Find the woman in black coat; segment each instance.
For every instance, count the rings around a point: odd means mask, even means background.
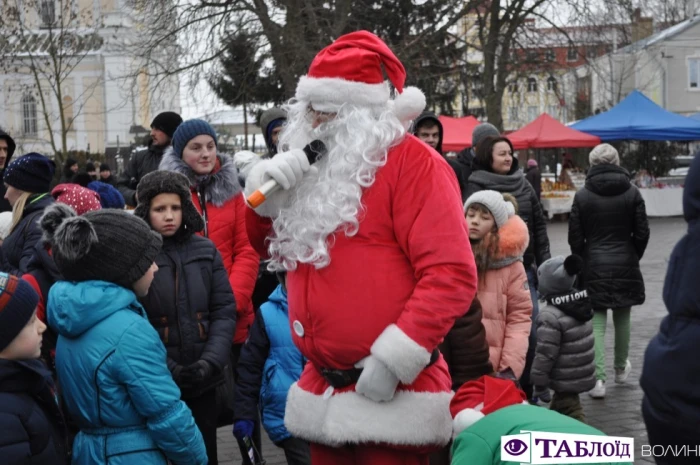
[[[536,280],[536,267],[551,257],[545,217],[535,191],[525,178],[524,174],[518,167],[518,160],[513,155],[514,151],[511,143],[506,137],[490,137],[483,139],[478,145],[472,166],[473,170],[469,178],[465,194],[467,198],[476,192],[483,190],[492,190],[513,195],[518,202],[518,214],[527,225],[530,238],[528,246],[523,257],[523,263],[525,267],[533,305],[532,320],[536,320],[538,313],[538,302]],[[533,391],[529,381],[530,368],[535,354],[536,340],[535,332],[531,331],[524,372],[520,382],[524,390],[530,399]]]
[[[638,189],[630,183],[630,173],[619,165],[619,157],[615,148],[608,144],[601,144],[592,150],[589,157],[591,167],[588,172],[585,187],[576,193],[570,215],[568,240],[572,253],[584,257],[583,285],[588,291],[595,311],[593,320],[596,358],[596,387],[588,393],[595,398],[603,398],[605,394],[605,332],[608,309],[612,309],[615,328],[615,352],[614,363],[616,383],[623,383],[632,369],[628,358],[629,348],[631,307],[645,302],[645,289],[639,263],[646,249],[650,234],[644,201]]]
[[[141,299],[151,323],[159,333],[168,353],[167,362],[175,381],[182,391],[182,398],[190,408],[204,439],[210,465],[217,465],[217,441],[216,434],[218,410],[214,388],[223,382],[223,369],[228,364],[235,327],[235,301],[221,255],[210,240],[194,234],[204,228],[204,222],[192,202],[187,178],[175,172],[157,171],[144,176],[137,189],[138,206],[134,213],[149,223],[152,229],[163,235],[163,247],[155,261],[159,269],[146,297]]]
[[[54,200],[50,193],[50,186],[55,170],[55,163],[44,156],[36,153],[31,153],[14,159],[5,170],[3,180],[7,188],[5,197],[13,207],[12,224],[9,235],[2,244],[2,250],[5,262],[3,271],[20,276],[26,273],[28,264],[33,255],[36,244],[41,240],[42,234],[38,221],[46,207],[52,204]]]

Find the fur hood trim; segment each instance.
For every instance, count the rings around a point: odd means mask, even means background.
[[[214,206],[218,207],[222,206],[231,199],[242,192],[242,188],[238,176],[238,171],[231,156],[223,153],[218,153],[217,157],[220,163],[220,168],[215,174],[204,176],[198,176],[194,172],[181,158],[176,155],[172,147],[168,147],[164,153],[159,168],[160,170],[177,172],[186,176],[190,183],[190,187],[203,187],[206,201],[211,202]]]
[[[514,261],[521,259],[529,244],[529,233],[526,223],[518,216],[514,215],[498,230],[499,238],[499,251],[492,259],[496,261],[515,259]]]

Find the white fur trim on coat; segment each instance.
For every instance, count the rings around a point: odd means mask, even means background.
[[[340,78],[315,78],[302,75],[296,89],[296,99],[310,102],[315,110],[326,112],[336,112],[344,104],[349,104],[361,106],[384,105],[389,101],[390,95],[389,87],[386,82],[371,84],[351,81]]]
[[[264,203],[255,209],[256,213],[263,217],[274,218],[278,216],[281,209],[285,207],[290,198],[290,192],[281,189],[270,195]],[[264,184],[267,167],[271,160],[260,160],[252,166],[246,178],[246,183],[244,191],[246,197],[250,196],[255,191]]]
[[[452,421],[449,409],[449,404],[453,394],[449,392],[432,393],[426,392],[398,391],[391,402],[375,402],[354,391],[336,394],[327,398],[302,390],[296,382],[289,390],[285,415],[285,426],[292,436],[333,447],[337,447],[345,444],[374,443],[383,443],[395,445],[422,446],[434,445],[443,446],[450,440],[452,431]]]
[[[453,421],[453,433],[455,437],[465,429],[471,426],[486,416],[480,411],[483,407],[483,403],[481,403],[474,408],[468,408],[461,411],[456,415]]]
[[[412,384],[421,372],[429,364],[431,356],[431,352],[427,350],[408,336],[407,334],[396,325],[392,324],[385,329],[380,336],[376,339],[371,348],[371,353],[377,357],[381,361],[396,375],[403,384]]]

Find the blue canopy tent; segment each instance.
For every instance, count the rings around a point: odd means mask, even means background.
[[[689,116],[690,118],[700,121],[700,112],[698,113],[696,113]]]
[[[693,141],[700,140],[700,121],[676,114],[662,108],[638,91],[634,90],[616,106],[605,112],[588,118],[572,125],[571,128],[600,137],[603,142],[626,140],[651,141]]]

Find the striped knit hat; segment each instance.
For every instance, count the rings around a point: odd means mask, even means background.
[[[15,276],[0,271],[0,351],[4,350],[18,335],[30,320],[39,302],[39,297],[31,285]]]

